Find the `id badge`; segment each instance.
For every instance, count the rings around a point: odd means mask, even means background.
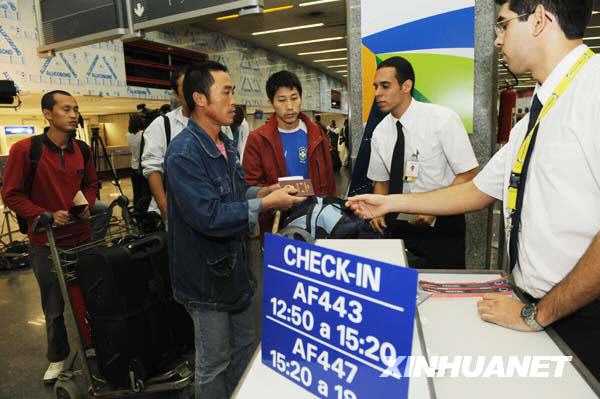
[[[419,170],[419,163],[420,162],[411,160],[406,162],[405,173],[405,181],[410,182],[415,182],[418,176]]]

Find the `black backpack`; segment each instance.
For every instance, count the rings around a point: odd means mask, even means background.
[[[42,155],[43,149],[43,134],[31,137],[31,144],[29,152],[30,168],[30,175],[27,184],[27,197],[31,196],[31,191],[37,167]],[[84,167],[87,166],[90,156],[90,149],[86,142],[76,139],[75,140],[79,147],[84,159]],[[17,219],[19,227],[19,231],[23,234],[27,234],[28,230],[28,224],[25,218],[17,214]]]
[[[278,233],[285,236],[288,231],[295,233],[300,229],[306,231],[311,238],[316,239],[331,238],[344,239],[357,238],[363,221],[355,215],[350,209],[345,206],[345,200],[335,197],[310,197],[306,200],[293,206],[288,212],[282,228]]]

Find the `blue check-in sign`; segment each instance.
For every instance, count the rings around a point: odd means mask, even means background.
[[[350,399],[391,399],[408,398],[408,377],[381,376],[388,367],[393,367],[398,356],[411,356],[416,301],[417,271],[273,235],[267,234],[265,239],[262,356],[263,363],[288,379],[321,398]]]
[[[23,134],[34,134],[35,130],[34,126],[4,126],[4,131],[6,135]]]

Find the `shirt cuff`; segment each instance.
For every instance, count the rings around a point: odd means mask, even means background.
[[[256,199],[258,194],[258,193],[262,187],[251,186],[247,188],[246,195],[246,199],[249,200]]]
[[[262,199],[258,198],[248,200],[248,212],[249,230],[250,232],[254,231],[255,225],[257,224],[259,215],[262,208]]]

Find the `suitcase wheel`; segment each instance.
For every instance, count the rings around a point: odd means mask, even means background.
[[[83,399],[84,395],[80,391],[78,387],[73,380],[69,379],[62,380],[58,379],[54,386],[55,399]]]

